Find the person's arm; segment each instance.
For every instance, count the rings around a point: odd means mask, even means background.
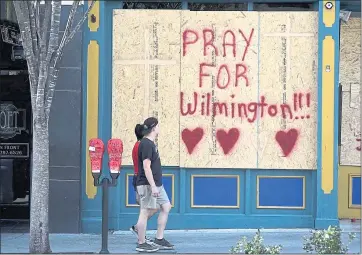
[[[151,144],[146,143],[141,149],[141,158],[143,163],[143,167],[145,172],[145,175],[152,189],[152,193],[154,196],[158,196],[159,192],[157,188],[154,180],[152,171],[151,166],[152,152],[153,148]]]
[[[153,178],[153,174],[151,168],[151,160],[148,158],[147,158],[143,160],[143,166],[145,173],[145,175],[151,187],[152,187],[156,186]]]

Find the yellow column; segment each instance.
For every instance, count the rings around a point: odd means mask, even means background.
[[[96,40],[91,40],[88,46],[87,76],[87,108],[86,121],[87,125],[86,136],[86,148],[88,148],[88,143],[90,139],[98,137],[98,113],[99,79],[99,46]],[[89,199],[93,199],[97,193],[97,189],[94,185],[94,181],[91,172],[89,153],[87,151],[86,160],[86,193]]]

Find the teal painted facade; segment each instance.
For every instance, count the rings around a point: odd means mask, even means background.
[[[338,225],[337,211],[338,163],[338,105],[335,111],[335,149],[334,188],[330,194],[324,194],[321,185],[321,164],[320,157],[322,149],[321,140],[322,117],[321,100],[322,67],[319,63],[318,82],[318,167],[314,170],[237,169],[194,169],[174,167],[163,167],[164,174],[173,178],[173,187],[168,187],[168,195],[173,197],[173,205],[167,226],[168,229],[239,228],[325,228],[329,225]],[[90,32],[87,23],[84,28],[83,43],[84,54],[83,83],[83,118],[86,116],[87,70],[87,47],[90,40],[96,40],[100,47],[99,80],[99,121],[98,128],[99,138],[106,142],[111,138],[112,104],[112,15],[114,9],[121,9],[124,4],[120,1],[100,1],[100,26],[96,32]],[[133,167],[123,165],[117,186],[110,189],[109,216],[109,228],[113,230],[126,230],[137,221],[139,208],[132,205],[133,197],[132,189],[127,189],[127,175],[133,174]],[[85,193],[85,169],[87,148],[85,119],[83,119],[82,179],[81,228],[82,233],[101,233],[101,205],[102,192],[99,187],[95,199],[89,199]],[[335,41],[339,42],[339,1],[334,2],[336,10],[336,21],[331,28],[326,28],[322,21],[323,1],[313,4],[319,13],[319,54],[318,63],[322,62],[322,41],[325,36],[331,35]],[[216,193],[212,196],[206,196],[211,184],[222,191],[226,197],[223,201]],[[337,103],[339,98],[338,81],[338,72],[335,71],[335,80],[335,99]],[[282,188],[276,192],[280,197],[272,199],[269,198],[272,186]],[[337,70],[339,65],[339,47],[337,43],[335,50],[335,65]],[[156,217],[149,222],[148,229],[156,229]],[[253,11],[253,3],[249,2],[247,7],[249,11]],[[102,167],[107,170],[107,154]],[[187,2],[182,2],[182,8],[187,9]],[[288,186],[288,194],[281,196],[285,191]],[[234,0],[226,2],[247,2]],[[218,2],[216,1],[201,1],[205,2]],[[303,2],[301,1],[287,1],[291,2]],[[213,207],[207,206],[212,203]]]
[[[322,175],[320,170],[321,166],[322,150],[321,139],[323,122],[322,119],[322,73],[324,68],[321,64],[323,59],[322,54],[323,47],[322,43],[326,36],[332,36],[335,42],[335,72],[334,87],[330,88],[334,90],[334,96],[335,94],[334,102],[339,102],[339,45],[340,25],[339,21],[340,1],[335,1],[336,15],[336,22],[330,27],[326,27],[323,21],[323,14],[320,12],[325,8],[325,4],[322,0],[318,2],[319,18],[318,41],[318,61],[319,65],[318,72],[318,132],[317,137],[318,141],[317,154],[317,169],[318,167],[317,176],[317,202],[316,213],[315,228],[328,228],[329,225],[338,225],[338,189],[334,188],[330,194],[324,194],[322,188],[321,183]],[[338,188],[338,159],[339,161],[338,151],[339,131],[338,133],[339,121],[339,104],[335,104],[334,115],[334,167],[333,171],[334,173],[333,186]]]

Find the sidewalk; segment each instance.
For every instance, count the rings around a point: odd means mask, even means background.
[[[243,230],[192,230],[166,231],[165,235],[170,242],[174,244],[176,253],[229,253],[229,249],[243,236],[252,237],[257,230]],[[51,246],[53,253],[59,253],[90,252],[99,253],[101,246],[101,235],[79,234],[51,234]],[[303,244],[303,236],[309,233],[309,229],[266,229],[261,231],[266,244],[275,245],[279,244],[283,245],[282,253],[304,253],[302,248]],[[116,231],[109,234],[109,251],[112,253],[135,253],[136,240],[135,236],[128,231]],[[1,234],[1,253],[28,253],[28,245],[29,235],[16,233]],[[344,232],[344,242],[347,242],[348,232],[355,232],[357,237],[353,242],[350,247],[349,253],[360,253],[360,221],[352,224],[340,224]],[[153,236],[156,231],[148,231],[148,235]]]

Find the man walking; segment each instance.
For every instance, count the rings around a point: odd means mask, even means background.
[[[158,119],[152,117],[145,120],[143,126],[143,134],[144,136],[140,142],[138,150],[138,159],[139,173],[136,181],[137,191],[139,196],[140,208],[139,218],[137,223],[138,235],[138,244],[135,250],[142,252],[154,252],[160,249],[173,249],[173,245],[168,242],[164,237],[164,232],[167,222],[169,213],[171,209],[171,205],[166,192],[162,184],[162,173],[160,157],[157,147],[154,142],[159,133]],[[147,244],[145,238],[148,216],[154,213],[160,208],[156,237],[153,242],[155,245]]]
[[[135,133],[137,140],[135,144],[134,145],[132,152],[132,157],[134,169],[134,173],[133,180],[132,184],[133,184],[136,196],[136,201],[139,206],[139,197],[136,184],[139,170],[138,155],[138,151],[140,142],[143,137],[143,125],[137,124],[135,128]],[[138,231],[137,224],[132,226],[131,225],[130,231],[135,235],[136,235],[138,239]],[[153,240],[146,236],[145,239],[147,243],[152,244],[153,244]],[[148,219],[152,217],[154,215],[153,214],[148,216]],[[156,211],[152,212],[156,214]]]

